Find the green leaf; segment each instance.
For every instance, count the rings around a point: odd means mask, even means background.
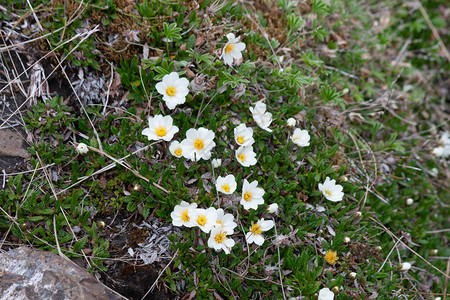
[[[76,241],[73,247],[74,252],[78,252],[85,247],[86,244],[88,239],[87,240],[87,236],[83,237],[84,238],[77,240],[79,241]]]

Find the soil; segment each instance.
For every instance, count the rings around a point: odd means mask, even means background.
[[[118,262],[109,268],[107,273],[108,277],[102,282],[130,300],[141,299],[146,294],[158,276],[158,270],[150,265],[132,265],[122,262]],[[174,299],[167,291],[155,289],[144,298],[147,300],[154,299]]]
[[[108,225],[102,233],[103,237],[109,241],[110,245],[109,249],[110,257],[114,259],[107,262],[108,269],[105,273],[101,274],[101,281],[105,284],[130,300],[141,299],[146,294],[157,278],[162,267],[156,262],[150,265],[143,265],[141,260],[136,259],[131,261],[120,258],[131,256],[127,255],[129,247],[136,249],[139,243],[143,243],[148,235],[148,231],[134,226],[131,224],[140,224],[143,220],[139,215],[129,213],[125,211],[116,216],[97,216],[97,223],[104,221]],[[167,290],[162,289],[158,290],[161,285],[159,284],[143,299],[174,299]],[[114,210],[110,213],[114,214]]]

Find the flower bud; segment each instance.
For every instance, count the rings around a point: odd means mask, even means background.
[[[351,279],[355,279],[357,275],[357,273],[356,272],[353,272],[349,273],[349,278]]]
[[[98,224],[98,227],[102,229],[106,227],[106,225],[104,221],[98,221],[97,226]]]
[[[433,249],[429,251],[429,255],[432,256],[433,256],[437,255],[438,251],[437,249]]]
[[[278,209],[278,204],[276,203],[272,203],[274,204],[271,204],[267,207],[266,212],[271,214],[276,213],[277,213]]]
[[[291,118],[288,119],[287,122],[286,121],[288,127],[294,127],[296,125],[296,121],[295,119],[291,117]]]
[[[406,205],[411,206],[414,202],[415,201],[411,198],[407,198],[409,199],[406,199]]]
[[[212,163],[213,168],[217,168],[221,166],[222,162],[222,160],[220,159],[212,159],[211,163]]]
[[[382,249],[382,247],[380,246],[376,246],[375,249],[377,251],[381,251]]]
[[[353,216],[355,218],[360,218],[362,215],[363,214],[359,211],[358,211],[354,213]]]
[[[338,294],[339,292],[339,287],[338,286],[334,286],[331,290],[334,294]]]
[[[348,243],[352,240],[347,236],[345,237],[344,237],[343,241],[345,242],[343,243]]]
[[[76,148],[77,152],[81,154],[86,154],[89,150],[86,144],[82,143],[79,143]]]
[[[405,263],[401,263],[399,266],[399,270],[402,271],[407,271],[411,268],[411,264],[407,262],[403,262]]]
[[[432,177],[437,177],[439,173],[439,170],[436,168],[432,168],[430,171],[430,175],[434,176]]]

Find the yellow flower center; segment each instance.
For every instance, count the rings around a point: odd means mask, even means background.
[[[205,216],[203,215],[199,215],[197,219],[197,223],[201,226],[203,226],[206,222],[207,221]]]
[[[204,148],[204,142],[200,139],[196,139],[194,142],[194,147],[198,150],[200,150]]]
[[[234,46],[233,44],[227,44],[225,48],[225,52],[228,54],[229,53],[233,50]]]
[[[161,137],[165,136],[167,132],[165,128],[163,127],[158,127],[156,130],[156,132],[157,136]]]
[[[329,264],[335,264],[337,259],[338,259],[337,254],[337,252],[335,251],[329,250],[326,252],[325,259]]]
[[[177,151],[176,149],[174,153],[178,156],[181,156],[182,153],[182,149],[177,149]]]
[[[170,87],[166,89],[166,94],[170,96],[174,96],[176,91],[174,87]]]
[[[239,154],[238,157],[241,161],[242,162],[246,161],[245,160],[245,155],[243,154]]]
[[[253,234],[257,234],[255,235],[261,234],[261,226],[257,224],[253,224],[250,230]]]
[[[226,236],[226,232],[222,232],[223,231],[219,232],[219,233],[215,235],[214,239],[216,242],[217,243],[222,243],[227,239]]]
[[[223,228],[224,225],[222,220],[218,219],[216,222],[216,223],[221,225]]]
[[[190,219],[189,214],[188,216],[188,211],[189,210],[185,209],[182,214],[181,217],[181,218],[184,222],[188,222]]]
[[[252,198],[252,194],[251,192],[248,192],[244,193],[244,200],[246,201],[250,201]]]
[[[230,187],[226,184],[222,186],[222,188],[225,192],[229,192],[230,191]]]
[[[244,138],[242,136],[238,136],[237,138],[237,142],[240,144],[243,144],[244,142]]]
[[[326,195],[331,196],[332,194],[333,193],[329,190],[325,190],[325,194],[328,194]]]

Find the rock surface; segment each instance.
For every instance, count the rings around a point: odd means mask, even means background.
[[[32,156],[30,154],[23,146],[23,140],[22,136],[18,133],[8,129],[2,129],[0,132],[0,156],[17,157],[28,159]]]
[[[52,253],[33,249],[26,247],[21,247],[16,249],[0,254],[0,300],[13,299],[17,300],[26,299],[41,299],[64,300],[68,299],[86,300],[91,299],[100,300],[107,299],[111,300],[120,299],[126,299],[115,294],[108,290],[91,275],[83,269],[71,262],[59,256]]]

